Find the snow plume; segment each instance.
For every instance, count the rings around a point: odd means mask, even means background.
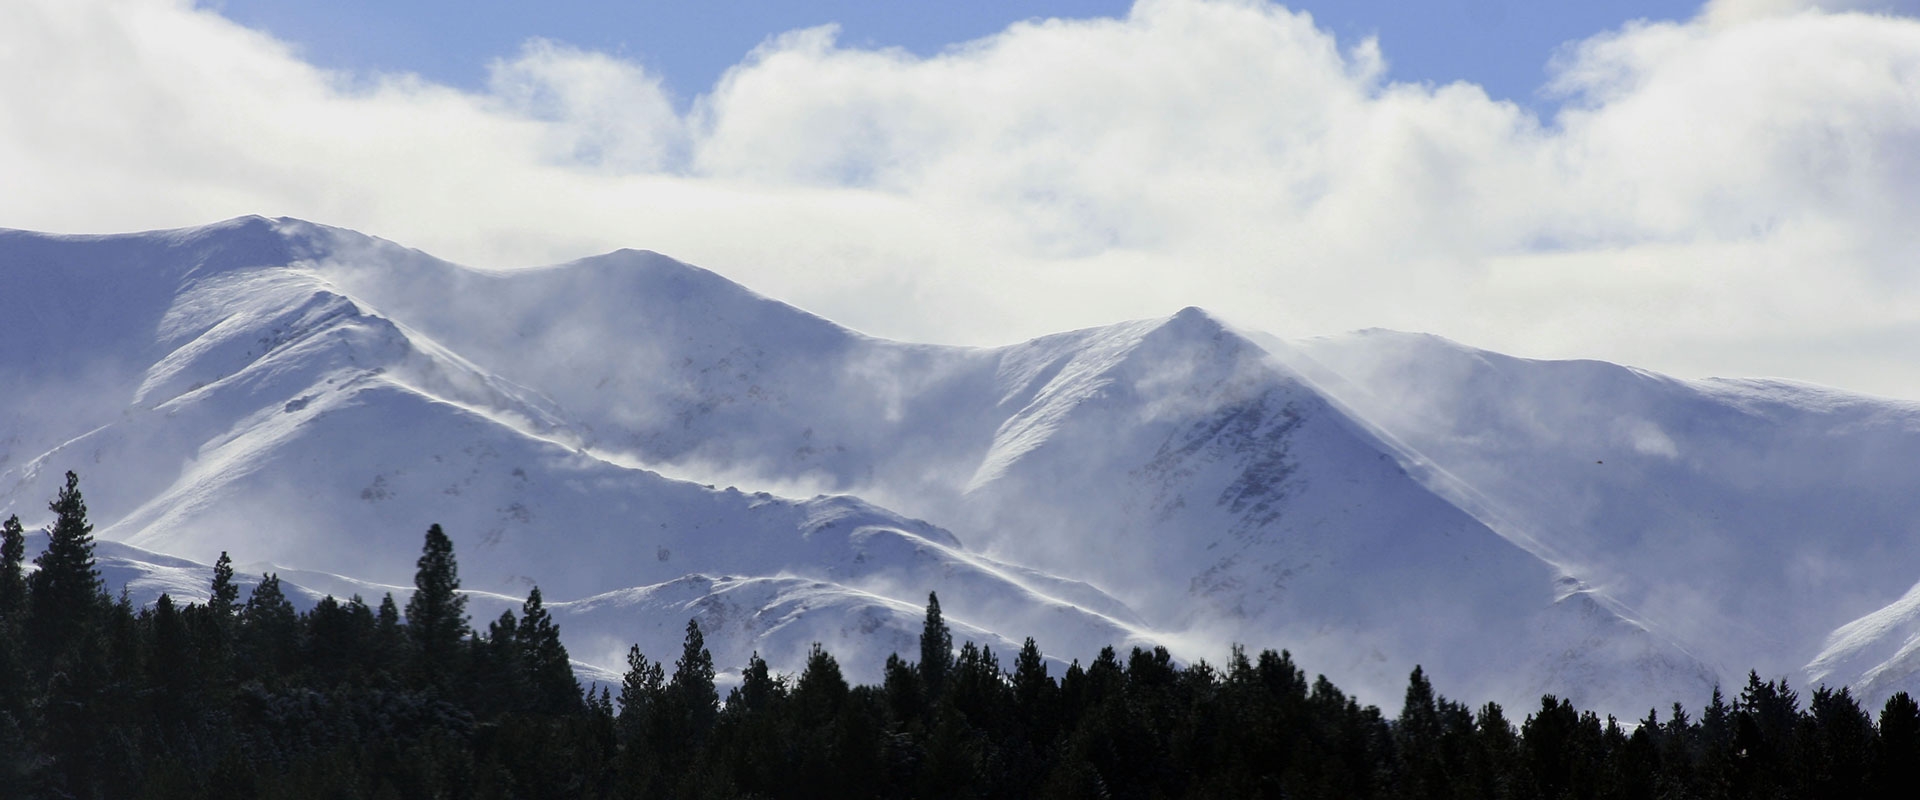
[[[182,0],[17,0],[0,12],[0,172],[10,189],[0,201],[5,225],[71,231],[170,227],[249,213],[286,214],[374,231],[464,263],[498,267],[555,262],[621,246],[646,246],[711,268],[862,330],[907,340],[991,343],[1198,305],[1286,336],[1374,325],[1430,331],[1523,355],[1599,357],[1680,374],[1775,374],[1920,397],[1920,362],[1910,357],[1920,314],[1909,224],[1920,202],[1920,26],[1910,0],[1714,0],[1690,23],[1631,24],[1567,46],[1551,70],[1565,110],[1546,120],[1468,84],[1395,84],[1376,42],[1338,40],[1306,15],[1260,1],[1141,0],[1124,19],[1030,21],[930,57],[843,45],[829,26],[771,38],[677,114],[655,75],[621,58],[536,40],[495,64],[487,90],[466,93],[406,75],[343,74],[314,68],[290,47]]]

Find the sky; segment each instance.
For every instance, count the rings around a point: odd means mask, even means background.
[[[656,249],[873,335],[983,346],[1200,305],[1237,324],[1295,338],[1375,326],[1427,332],[1519,356],[1603,358],[1682,376],[1777,376],[1920,400],[1920,114],[1920,0],[1714,0],[1708,3],[1333,2],[1288,6],[1256,0],[1051,0],[1039,3],[548,3],[271,3],[260,0],[9,0],[0,18],[0,227],[87,233],[195,225],[244,214],[286,215],[368,232],[469,265],[499,269],[553,263],[621,247]]]
[[[490,63],[534,36],[635,61],[660,77],[682,111],[764,40],[787,31],[837,24],[842,44],[869,49],[900,48],[921,57],[932,57],[955,45],[991,36],[1024,19],[1124,17],[1132,5],[1124,0],[1049,0],[956,2],[845,0],[714,0],[702,3],[583,0],[531,3],[520,0],[417,0],[401,3],[361,0],[309,3],[280,0],[204,0],[199,5],[295,45],[316,66],[361,72],[408,72],[461,89],[484,90]],[[1671,21],[1691,18],[1699,3],[1686,0],[1596,0],[1580,3],[1512,2],[1508,0],[1436,0],[1414,4],[1398,0],[1317,0],[1288,6],[1311,14],[1316,25],[1346,41],[1374,37],[1393,55],[1386,75],[1394,80],[1448,83],[1464,80],[1482,86],[1490,96],[1541,109],[1553,108],[1558,98],[1541,91],[1550,58],[1562,45],[1633,20]]]

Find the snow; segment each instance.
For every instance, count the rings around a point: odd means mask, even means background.
[[[1631,719],[1650,705],[1697,701],[1749,667],[1884,688],[1920,688],[1916,498],[1900,490],[1920,447],[1920,415],[1913,406],[1776,381],[1684,381],[1599,362],[1530,362],[1422,336],[1376,331],[1295,343],[1229,328],[1198,308],[991,349],[888,342],[851,331],[659,254],[627,250],[547,268],[477,271],[368,236],[295,220],[248,218],[201,228],[101,238],[0,232],[0,291],[32,300],[21,335],[0,339],[0,380],[26,389],[0,403],[0,502],[33,524],[62,471],[79,470],[101,538],[103,571],[137,601],[204,598],[208,561],[224,549],[254,572],[279,571],[301,605],[324,594],[404,597],[425,526],[440,522],[453,538],[478,625],[541,586],[585,677],[618,675],[629,643],[670,660],[688,617],[700,619],[723,669],[758,649],[778,669],[798,669],[811,642],[824,642],[857,679],[872,679],[888,651],[912,657],[926,592],[937,591],[958,635],[1009,651],[1030,634],[1058,663],[1113,646],[1166,644],[1183,658],[1222,658],[1231,642],[1293,650],[1298,660],[1372,702],[1392,704],[1416,662],[1449,694],[1526,707],[1547,690]]]
[[[1748,668],[1810,684],[1853,684],[1871,699],[1915,686],[1911,674],[1896,686],[1869,652],[1892,656],[1908,636],[1866,647],[1861,637],[1895,630],[1870,620],[1907,591],[1920,571],[1920,496],[1912,492],[1912,465],[1920,454],[1920,406],[1779,380],[1682,380],[1600,362],[1514,359],[1424,335],[1371,331],[1299,343],[1300,350],[1327,371],[1324,390],[1482,497],[1488,523],[1515,538],[1535,539],[1558,566],[1634,612],[1639,622],[1684,643],[1732,684]]]

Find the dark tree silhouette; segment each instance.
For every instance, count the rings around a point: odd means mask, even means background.
[[[459,593],[460,581],[451,541],[437,523],[427,530],[414,581],[416,589],[406,604],[406,629],[413,648],[415,679],[425,685],[446,689],[450,683],[461,652],[461,644],[468,631],[468,619],[465,611],[467,598]]]

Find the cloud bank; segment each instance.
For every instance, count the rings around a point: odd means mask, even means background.
[[[660,250],[873,334],[981,345],[1196,305],[1286,337],[1373,326],[1429,331],[1520,355],[1605,358],[1677,373],[1780,375],[1920,399],[1920,117],[1920,25],[1911,2],[1712,1],[1689,23],[1633,23],[1566,46],[1550,67],[1562,110],[1547,120],[1468,84],[1394,84],[1375,42],[1337,40],[1308,17],[1262,1],[1141,0],[1125,19],[1025,22],[933,57],[842,46],[829,26],[771,38],[680,114],[658,79],[633,62],[537,40],[495,63],[486,92],[463,92],[404,75],[339,74],[312,67],[291,47],[180,0],[16,0],[0,11],[0,226],[89,233],[187,225],[248,213],[288,215],[364,230],[468,264],[497,267],[543,264],[625,246]]]

